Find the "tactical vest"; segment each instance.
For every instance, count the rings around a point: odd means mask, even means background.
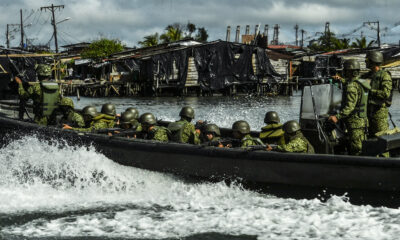
[[[390,107],[392,105],[393,91],[395,88],[393,80],[392,82],[392,87],[390,95],[387,99],[383,100],[374,99],[370,99],[370,103],[376,105],[381,105],[381,107],[384,103],[387,107]],[[372,81],[372,78],[371,80],[371,89],[382,89],[382,81]],[[379,71],[378,71],[375,77],[375,78],[382,79],[383,75],[386,73],[390,75],[391,76],[390,72],[384,69],[383,69]]]
[[[249,140],[254,141],[252,142],[256,144],[254,145],[264,145],[264,144],[259,138],[255,138],[251,137],[250,138],[244,137],[241,141],[243,142]]]
[[[360,101],[356,104],[355,110],[360,118],[366,118],[367,116],[367,109],[368,99],[368,95],[370,88],[367,81],[360,79],[355,80],[361,87],[361,97]]]
[[[183,143],[183,132],[185,124],[184,122],[180,121],[175,121],[177,122],[173,122],[169,123],[168,128],[171,134],[171,141],[181,143]]]
[[[57,107],[58,109],[58,104],[60,97],[59,86],[57,82],[41,81],[40,84],[42,92],[41,101],[41,115],[46,117],[50,117],[50,116]]]
[[[152,130],[147,134],[146,139],[152,140],[157,132],[157,131],[164,130],[166,133],[169,140],[171,136],[171,133],[169,129],[165,127],[161,126],[154,126]]]

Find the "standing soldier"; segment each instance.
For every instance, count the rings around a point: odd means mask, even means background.
[[[285,123],[283,126],[284,133],[285,143],[277,146],[274,150],[281,152],[306,153],[315,153],[314,149],[310,142],[305,138],[301,131],[301,127],[297,121],[292,120]],[[273,148],[268,145],[267,151],[268,150],[273,150]]]
[[[344,88],[342,100],[342,106],[340,112],[335,116],[330,116],[329,120],[336,124],[340,120],[344,120],[348,132],[349,146],[348,152],[352,155],[357,155],[361,154],[362,148],[362,143],[366,138],[366,130],[368,126],[367,112],[368,94],[370,87],[369,83],[367,81],[359,79],[360,65],[356,60],[352,59],[350,60],[346,60],[344,64],[344,71],[346,87]]]
[[[52,115],[53,111],[57,108],[60,99],[60,95],[58,83],[50,81],[51,73],[51,67],[46,64],[38,64],[36,67],[36,71],[38,78],[39,82],[32,85],[25,91],[22,81],[19,77],[15,77],[15,81],[17,82],[18,86],[18,91],[20,98],[25,100],[32,99],[33,101],[33,105],[34,121],[38,124],[47,126],[48,122],[48,118]]]
[[[284,138],[284,132],[282,129],[282,124],[280,123],[280,119],[277,113],[278,112],[272,111],[268,111],[265,116],[264,121],[267,125],[261,129],[261,131],[259,137],[264,143],[271,144],[276,144],[281,145],[285,143]]]
[[[366,64],[371,71],[367,74],[366,78],[368,78],[372,81],[370,82],[371,88],[368,100],[368,109],[369,131],[369,136],[374,137],[376,133],[381,131],[385,131],[389,129],[388,118],[389,111],[388,108],[391,104],[392,92],[392,80],[390,74],[385,70],[381,68],[383,61],[383,56],[381,52],[377,51],[372,51],[367,53]]]
[[[180,120],[175,122],[171,122],[168,126],[168,128],[171,132],[171,140],[175,142],[183,143],[200,144],[200,130],[198,129],[196,130],[194,125],[191,122],[195,117],[194,111],[192,107],[188,106],[182,108],[179,115],[181,118]]]
[[[245,121],[243,120],[239,120],[241,121],[236,121],[232,126],[232,131],[234,139],[236,139],[240,140],[240,147],[243,148],[247,148],[252,146],[263,145],[264,145],[262,141],[258,138],[255,138],[251,137],[250,132],[250,128],[249,124]]]

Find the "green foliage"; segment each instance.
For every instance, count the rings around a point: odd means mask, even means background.
[[[81,54],[82,58],[88,58],[98,60],[106,58],[112,54],[115,53],[123,51],[124,47],[124,45],[122,45],[121,41],[116,39],[110,39],[102,38],[102,39],[92,42]]]
[[[157,33],[151,35],[145,36],[143,41],[139,41],[138,43],[141,47],[145,47],[154,46],[160,43],[169,43],[181,40],[188,37],[192,37],[193,33],[196,33],[194,39],[202,42],[206,42],[209,36],[207,30],[203,27],[197,28],[195,24],[188,22],[186,26],[178,23],[176,23],[169,25],[165,28],[165,32],[161,34]]]
[[[167,26],[165,30],[167,31],[160,36],[160,41],[161,39],[162,43],[168,43],[181,40],[183,37],[183,30],[182,26],[178,23],[173,23],[175,24],[169,25]]]
[[[371,47],[374,42],[375,41],[370,41],[367,45],[367,41],[365,37],[360,38],[362,39],[355,39],[357,40],[350,45],[354,48],[357,48],[362,49]]]
[[[147,47],[154,46],[159,44],[159,34],[157,33],[150,35],[144,37],[144,41],[139,41],[138,43],[143,47]]]

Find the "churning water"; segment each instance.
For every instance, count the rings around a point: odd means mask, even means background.
[[[380,208],[368,206],[355,206],[346,201],[345,197],[333,196],[325,202],[317,200],[304,200],[284,199],[244,189],[238,184],[228,186],[224,183],[198,183],[186,182],[174,176],[118,165],[92,148],[68,146],[55,140],[52,144],[41,142],[36,136],[26,136],[0,149],[0,239],[213,239],[396,239],[400,234],[400,209]],[[175,120],[181,106],[185,104],[194,105],[196,112],[196,119],[205,119],[225,127],[230,127],[233,122],[240,119],[247,119],[254,129],[260,129],[265,111],[275,110],[280,113],[282,121],[297,119],[300,100],[298,96],[287,98],[238,98],[233,100],[224,98],[201,99],[196,98],[178,99],[173,98],[145,99],[108,99],[116,104],[119,112],[129,106],[137,106],[142,113],[148,111],[165,120]],[[82,107],[90,103],[103,104],[102,100],[82,99],[76,107]],[[393,110],[397,123],[400,116],[397,105]]]

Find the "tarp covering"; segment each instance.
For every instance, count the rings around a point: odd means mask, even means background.
[[[235,83],[243,84],[248,83],[257,83],[263,76],[276,77],[280,77],[280,75],[275,71],[268,58],[264,49],[249,45],[237,45],[227,42],[220,42],[212,45],[204,45],[194,49],[194,58],[199,77],[198,81],[203,90],[219,90],[227,87]],[[252,61],[252,56],[255,52],[258,66],[258,72],[254,73]],[[235,59],[235,54],[239,54],[239,58]]]

